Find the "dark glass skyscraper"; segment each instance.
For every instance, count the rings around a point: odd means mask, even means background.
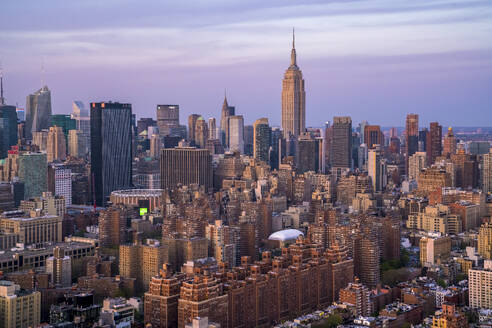
[[[17,115],[15,106],[3,105],[0,104],[0,154],[1,158],[7,157],[7,152],[11,146],[17,144],[18,131],[17,124]]]
[[[352,121],[350,117],[334,117],[332,129],[331,157],[332,163],[332,167],[341,168],[351,168],[352,142]]]
[[[51,105],[51,95],[50,91],[46,85],[33,94],[27,96],[26,103],[26,120],[25,131],[27,140],[32,138],[32,132],[38,132],[44,129],[49,129],[51,121],[51,116],[52,112]]]
[[[108,196],[112,191],[120,189],[126,189],[131,187],[132,159],[132,113],[131,104],[125,104],[109,102],[103,102],[99,103],[91,103],[90,115],[91,117],[91,166],[96,204],[100,206],[104,205]]]
[[[77,129],[77,123],[75,119],[71,118],[71,116],[70,115],[60,114],[53,114],[55,115],[51,115],[51,126],[56,126],[61,127],[66,138],[68,139],[68,136],[69,130],[73,130]]]

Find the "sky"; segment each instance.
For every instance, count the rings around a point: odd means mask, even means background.
[[[421,127],[438,120],[443,126],[492,126],[492,1],[488,0],[342,0],[338,1],[298,0],[132,0],[90,0],[78,1],[56,0],[2,0],[0,7],[0,59],[3,70],[5,97],[8,103],[24,107],[26,96],[40,88],[43,81],[52,90],[53,113],[71,113],[71,101],[115,101],[131,103],[137,117],[156,117],[156,104],[179,104],[182,125],[190,113],[219,118],[225,91],[230,105],[236,106],[236,113],[244,116],[246,125],[261,117],[268,117],[271,125],[279,125],[281,113],[281,81],[290,61],[293,27],[295,27],[297,59],[304,76],[306,92],[306,125],[318,126],[338,115],[351,115],[354,125],[363,120],[384,126],[403,126],[406,113],[419,113]]]

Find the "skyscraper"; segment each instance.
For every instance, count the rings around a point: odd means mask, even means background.
[[[379,147],[369,150],[368,155],[368,160],[367,164],[368,172],[368,176],[371,177],[372,185],[375,192],[383,191],[386,185],[387,180],[386,163]]]
[[[448,159],[451,155],[456,154],[456,151],[457,147],[456,143],[456,139],[453,132],[452,127],[448,127],[448,132],[445,138],[444,139],[443,156],[446,156]]]
[[[201,148],[205,148],[206,147],[206,143],[208,139],[209,135],[208,125],[207,123],[201,115],[197,120],[195,124],[195,127],[194,131],[195,135],[195,142],[197,146]]]
[[[235,107],[233,106],[229,106],[227,101],[227,97],[225,95],[221,113],[220,132],[220,139],[224,148],[228,148],[229,146],[229,117],[235,115]]]
[[[24,199],[26,199],[41,196],[42,192],[47,190],[47,160],[46,153],[24,152],[19,154],[18,161],[18,176],[20,181],[24,183]]]
[[[254,158],[256,158],[269,164],[269,154],[271,134],[271,130],[269,126],[268,118],[261,118],[256,120],[253,126],[254,130],[253,147]]]
[[[334,117],[333,121],[332,132],[331,153],[332,167],[341,168],[351,168],[352,134],[352,121],[350,117]]]
[[[196,143],[196,124],[197,120],[201,117],[199,114],[190,114],[188,118],[188,140],[192,143],[190,144],[195,145]]]
[[[49,128],[47,147],[47,161],[52,162],[56,160],[60,160],[62,161],[66,159],[66,144],[67,144],[65,136],[61,127],[57,126],[53,126]]]
[[[380,145],[381,147],[384,146],[384,137],[383,133],[382,133],[379,125],[365,125],[364,131],[361,131],[361,135],[364,134],[364,138],[362,138],[367,145],[368,148],[371,149],[375,148],[375,145]]]
[[[208,139],[217,139],[216,132],[216,119],[213,117],[212,117],[208,119],[208,128],[209,134]]]
[[[18,131],[17,124],[17,118],[16,107],[3,104],[0,104],[0,154],[1,158],[7,157],[7,152],[10,148],[12,146],[17,144]]]
[[[86,135],[80,130],[69,130],[68,139],[68,153],[70,156],[83,158],[88,152],[88,148]]]
[[[213,183],[212,174],[212,159],[208,149],[198,149],[190,147],[185,147],[181,148],[177,148],[163,149],[161,153],[161,159],[160,163],[161,167],[161,189],[170,189],[174,188],[179,184],[187,185],[196,184],[204,186],[207,190],[211,188]]]
[[[305,96],[304,81],[302,76],[302,72],[297,65],[295,45],[295,36],[293,33],[293,38],[291,54],[291,62],[289,68],[286,70],[282,84],[282,127],[285,139],[291,134],[297,138],[301,132],[304,132],[305,128]]]
[[[481,170],[481,184],[482,190],[484,193],[488,193],[492,192],[492,149],[490,149],[488,154],[486,154],[482,156]]]
[[[177,129],[179,126],[179,105],[157,105],[157,124],[159,128],[159,134],[162,136],[167,136],[172,134],[174,129]]]
[[[244,153],[244,121],[242,115],[235,115],[229,117],[229,151],[237,151],[242,154]]]
[[[427,138],[426,147],[427,145],[427,158],[429,165],[434,164],[436,158],[442,155],[442,126],[437,122],[431,122],[430,125],[430,129]]]
[[[56,126],[61,127],[62,130],[65,136],[65,138],[68,138],[68,130],[72,130],[77,128],[76,120],[71,117],[71,115],[59,114],[55,114],[51,115],[51,126]]]
[[[87,153],[91,150],[89,149],[90,145],[90,116],[89,112],[85,107],[83,102],[79,101],[74,101],[72,104],[72,111],[71,118],[75,120],[76,126],[74,129],[81,131],[82,133],[80,138],[85,140],[80,141],[85,144],[85,148],[86,148],[85,152]]]
[[[50,127],[50,123],[52,111],[51,106],[51,95],[50,91],[46,85],[41,88],[33,94],[27,96],[26,103],[26,123],[25,127],[26,133],[26,138],[30,140],[32,136],[32,132],[37,132]]]
[[[91,104],[91,170],[93,175],[95,198],[96,204],[100,206],[104,205],[111,192],[115,190],[126,189],[131,187],[132,166],[132,138],[131,123],[132,111],[131,104],[125,104],[109,102],[94,103]]]
[[[414,153],[418,151],[419,127],[419,123],[418,125],[419,119],[418,114],[408,114],[406,118],[406,127],[405,131],[406,141],[406,159],[407,175],[408,173],[408,161],[409,157],[413,155]]]

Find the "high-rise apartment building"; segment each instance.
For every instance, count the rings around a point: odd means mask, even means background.
[[[212,172],[212,161],[210,153],[208,149],[198,149],[190,147],[182,147],[184,148],[163,149],[161,155],[161,189],[173,189],[179,184],[187,185],[196,184],[204,186],[207,190],[212,187],[213,183]]]
[[[183,273],[173,275],[169,266],[169,264],[164,264],[158,275],[152,277],[149,286],[149,290],[145,293],[144,302],[144,322],[152,324],[153,327],[170,328],[177,327],[178,322],[178,318],[177,314],[178,310],[178,301],[180,294],[181,281],[186,277]]]
[[[48,191],[57,196],[63,196],[66,206],[72,205],[72,190],[71,169],[62,164],[57,164],[53,163],[48,166]]]
[[[468,272],[469,307],[476,308],[492,309],[492,263],[490,260],[486,260],[483,268],[470,269]]]
[[[229,117],[229,150],[233,152],[236,151],[242,154],[244,153],[244,120],[242,115],[235,115]]]
[[[26,103],[26,118],[25,131],[27,140],[32,138],[32,132],[37,132],[50,127],[52,110],[51,105],[51,93],[47,86],[43,86],[42,88],[37,91],[33,94],[27,96]]]
[[[0,327],[5,328],[21,328],[36,327],[40,324],[41,312],[41,293],[38,291],[33,291],[21,290],[20,286],[11,281],[1,280],[0,283]]]
[[[478,239],[478,252],[483,258],[488,260],[492,260],[492,224],[491,222],[487,222],[482,225],[479,230]]]
[[[365,125],[364,129],[365,130],[360,133],[364,135],[363,141],[364,140],[365,145],[370,149],[374,148],[376,145],[380,145],[380,147],[384,147],[384,135],[381,130],[379,125]]]
[[[292,135],[296,138],[305,130],[305,88],[302,72],[297,65],[296,51],[295,46],[295,34],[293,37],[291,55],[291,62],[289,67],[286,71],[282,83],[282,128],[285,139]]]
[[[109,102],[103,102],[97,103],[93,102],[91,105],[91,170],[96,204],[101,206],[105,204],[108,197],[112,191],[116,190],[127,189],[131,187],[132,167],[132,129],[131,125],[132,115],[132,109],[131,104],[125,104]]]
[[[418,114],[408,114],[406,118],[405,132],[406,154],[406,161],[407,173],[408,171],[408,160],[411,155],[418,151],[419,129],[419,119]]]
[[[370,292],[368,288],[361,283],[356,279],[354,283],[349,283],[348,286],[340,290],[340,302],[353,305],[356,311],[356,316],[371,316],[372,312],[372,307],[370,299]]]
[[[51,281],[55,286],[64,287],[70,287],[72,283],[72,279],[71,275],[72,271],[71,262],[71,258],[65,254],[64,249],[57,246],[53,251],[53,256],[46,258],[46,271],[51,277]]]
[[[61,127],[55,126],[49,128],[47,147],[47,161],[50,163],[54,161],[64,161],[66,158],[66,140],[65,136]]]
[[[427,153],[425,152],[416,152],[416,153],[411,156],[410,155],[409,161],[408,168],[409,166],[408,173],[408,179],[411,180],[417,180],[421,170],[427,167]]]
[[[127,245],[119,245],[119,251],[120,256],[119,263],[119,271],[121,276],[127,278],[136,278],[136,287],[140,290],[147,290],[152,277],[158,275],[159,271],[163,264],[169,262],[168,253],[168,249],[163,247],[158,240],[147,240],[145,244]]]
[[[491,193],[492,191],[492,149],[490,149],[488,154],[484,154],[482,157],[481,170],[481,183],[482,191],[485,193]]]
[[[159,129],[159,134],[162,136],[167,136],[173,134],[175,129],[179,128],[179,105],[157,105],[157,125]]]
[[[350,117],[334,117],[332,129],[331,152],[331,164],[333,168],[351,168],[352,164],[351,156],[352,146],[352,121]]]
[[[225,96],[221,112],[220,133],[219,139],[220,139],[224,148],[228,148],[229,146],[229,117],[235,115],[235,107],[233,106],[229,106],[228,102],[227,101],[227,97]]]
[[[431,122],[429,132],[427,136],[427,158],[429,165],[433,165],[437,157],[441,156],[442,152],[442,126],[437,122]]]
[[[269,163],[269,154],[271,135],[271,130],[267,118],[260,118],[254,122],[253,129],[254,129],[253,144],[253,148],[254,158],[266,162],[264,163]]]
[[[114,207],[110,207],[100,212],[98,221],[100,246],[107,247],[115,246],[119,245],[124,242],[124,238],[126,223],[126,218],[124,210],[120,208]]]

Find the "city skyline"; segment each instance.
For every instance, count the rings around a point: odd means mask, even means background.
[[[257,118],[268,116],[272,125],[280,126],[281,94],[281,77],[289,60],[292,26],[296,26],[298,58],[308,85],[306,93],[306,126],[319,126],[334,116],[350,115],[355,123],[369,118],[370,123],[385,126],[402,126],[407,112],[419,113],[423,126],[437,120],[444,126],[478,126],[492,117],[491,104],[486,86],[490,85],[492,73],[492,50],[487,36],[491,28],[492,4],[486,1],[454,2],[431,1],[424,4],[408,4],[401,2],[375,1],[371,2],[357,1],[358,6],[338,2],[322,3],[311,2],[300,5],[278,3],[233,5],[195,3],[195,8],[184,5],[161,5],[151,2],[144,8],[134,8],[135,21],[128,25],[122,10],[117,9],[110,22],[100,20],[106,7],[87,3],[74,14],[63,17],[72,4],[63,8],[56,2],[36,10],[36,14],[45,18],[33,25],[29,20],[32,14],[16,15],[19,8],[12,2],[6,2],[5,9],[8,14],[1,23],[0,41],[5,45],[0,54],[3,65],[5,97],[8,103],[25,107],[25,96],[40,88],[42,64],[46,71],[44,79],[52,92],[53,113],[68,113],[73,99],[87,102],[109,100],[131,103],[138,117],[154,117],[156,104],[172,103],[181,105],[181,122],[191,113],[200,112],[205,117],[219,117],[223,91],[226,87],[229,101],[245,114],[245,124],[252,124]],[[173,15],[164,23],[157,23],[156,16],[166,10]],[[58,15],[56,24],[50,22],[51,15]]]

